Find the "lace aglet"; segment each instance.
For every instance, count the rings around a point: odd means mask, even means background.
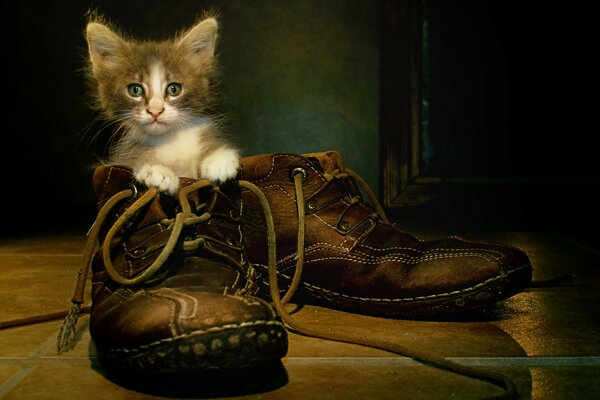
[[[59,332],[57,339],[57,351],[59,355],[66,350],[70,346],[71,346],[75,338],[75,335],[77,324],[81,309],[81,303],[73,301],[71,307],[68,312],[64,320]]]

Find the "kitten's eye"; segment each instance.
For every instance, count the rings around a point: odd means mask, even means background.
[[[177,83],[171,83],[167,85],[166,92],[169,96],[178,96],[180,93],[181,95],[182,88],[181,84]]]
[[[139,97],[143,95],[144,94],[144,90],[142,86],[136,83],[135,83],[128,85],[127,89],[128,93],[131,97]]]

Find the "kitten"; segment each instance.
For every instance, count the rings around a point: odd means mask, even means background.
[[[100,110],[107,121],[118,124],[121,136],[110,150],[108,163],[127,166],[133,169],[135,178],[145,184],[173,194],[177,193],[179,182],[177,177],[206,178],[218,184],[236,176],[239,165],[239,151],[221,137],[217,123],[208,113],[213,97],[212,90],[215,65],[214,54],[217,35],[217,21],[211,17],[203,20],[184,33],[170,40],[160,42],[131,40],[119,34],[98,19],[89,22],[85,31],[89,52],[89,74],[96,101],[95,106]]]

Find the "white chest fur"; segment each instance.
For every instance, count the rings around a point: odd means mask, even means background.
[[[209,128],[203,125],[199,125],[191,128],[171,133],[167,140],[161,140],[160,143],[156,143],[153,151],[153,155],[157,162],[172,169],[178,177],[179,176],[194,178],[198,178],[199,163],[203,149],[201,138],[204,130]]]

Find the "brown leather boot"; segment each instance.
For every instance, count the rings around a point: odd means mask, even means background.
[[[277,260],[279,285],[285,290],[292,280],[298,265],[303,266],[301,291],[307,301],[366,314],[395,317],[444,315],[483,307],[507,298],[527,288],[531,282],[532,268],[526,253],[514,247],[449,238],[432,241],[422,241],[409,234],[401,232],[389,223],[375,198],[360,177],[345,168],[338,152],[331,151],[304,155],[290,154],[275,154],[247,157],[242,160],[241,178],[257,185],[268,199],[274,220],[277,239]],[[267,268],[266,239],[262,213],[257,200],[250,191],[242,191],[242,205],[241,210],[243,233],[250,262],[264,272]],[[357,180],[376,205],[377,211],[362,200]]]
[[[93,257],[92,302],[90,330],[101,363],[108,371],[128,374],[189,373],[239,369],[277,363],[287,352],[287,337],[285,329],[269,304],[253,295],[257,290],[253,268],[247,263],[242,241],[235,195],[229,196],[208,182],[181,178],[179,199],[159,193],[154,189],[136,187],[132,172],[126,168],[111,166],[97,168],[94,177],[94,186],[101,209],[91,235],[101,238],[101,246]],[[73,335],[75,316],[70,316],[70,326],[65,327],[59,340],[63,342]],[[82,298],[85,275],[84,269],[74,303],[76,312]]]

